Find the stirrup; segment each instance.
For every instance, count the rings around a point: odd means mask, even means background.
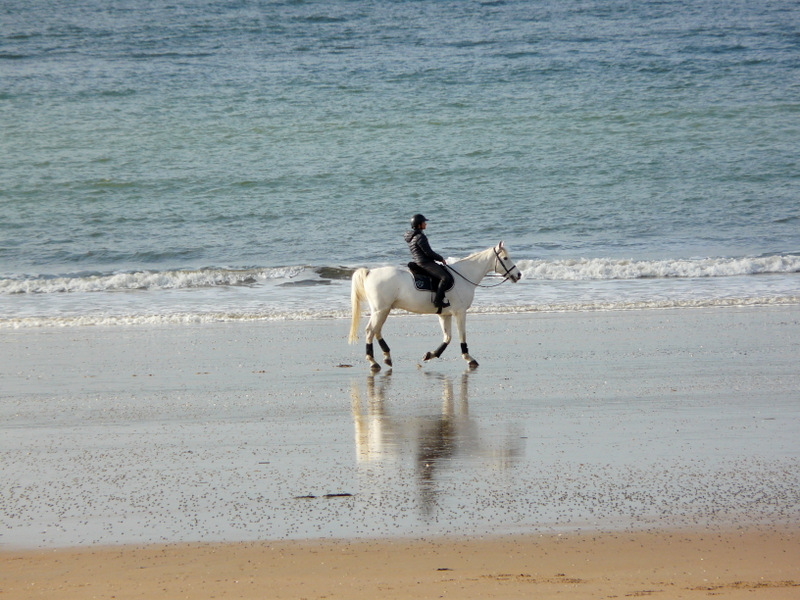
[[[437,309],[436,314],[441,314],[443,309],[446,308],[450,307],[450,303],[446,300],[444,300],[440,303],[436,305]]]

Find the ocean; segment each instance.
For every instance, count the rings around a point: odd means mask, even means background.
[[[459,258],[504,241],[525,278],[477,293],[474,312],[580,311],[800,303],[800,9],[795,0],[479,1],[300,1],[3,0],[0,14],[0,328],[195,323],[212,321],[341,318],[349,314],[349,277],[357,266],[403,265],[410,259],[402,237],[412,213],[425,213],[431,246],[446,257]]]

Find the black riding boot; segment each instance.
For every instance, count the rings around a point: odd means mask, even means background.
[[[444,281],[440,281],[436,291],[436,295],[434,299],[434,306],[438,308],[437,313],[441,313],[441,310],[450,306],[449,302],[444,299],[446,286]]]

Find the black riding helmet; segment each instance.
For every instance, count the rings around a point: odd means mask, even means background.
[[[425,216],[421,214],[414,214],[411,219],[411,228],[415,229],[419,228],[423,223],[428,221]]]

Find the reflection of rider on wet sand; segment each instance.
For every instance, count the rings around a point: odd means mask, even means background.
[[[399,451],[396,443],[409,439],[407,421],[387,414],[385,400],[391,381],[392,371],[378,377],[373,373],[367,376],[366,391],[366,411],[364,408],[358,384],[354,379],[351,387],[352,410],[356,432],[357,455],[360,461],[388,458]],[[456,432],[462,440],[470,439],[460,427],[466,421],[468,409],[468,392],[467,383],[470,371],[466,371],[461,377],[460,401],[457,408],[453,404],[453,380],[449,377],[426,374],[426,376],[441,378],[443,389],[443,403],[440,417],[425,417],[420,426],[413,429],[419,434],[413,437],[421,455],[425,453],[425,448],[447,446],[450,442],[438,439],[443,436],[451,438]],[[447,428],[452,428],[459,424],[458,431],[447,432]],[[461,415],[454,421],[457,410]],[[418,425],[420,418],[412,418]],[[436,434],[437,429],[441,435]]]
[[[417,453],[417,473],[420,481],[423,506],[428,513],[435,505],[436,489],[433,472],[443,459],[450,459],[461,449],[459,441],[477,445],[478,434],[468,416],[468,372],[462,374],[458,405],[454,405],[453,380],[448,377],[442,377],[443,389],[443,402],[440,417],[426,421],[422,424],[418,440]]]
[[[462,374],[458,403],[455,402],[453,379],[447,376],[425,375],[442,379],[442,409],[440,415],[423,418],[410,418],[415,425],[409,429],[409,421],[399,416],[391,416],[386,413],[386,397],[391,381],[391,371],[378,378],[372,373],[367,378],[367,397],[365,411],[358,384],[353,380],[351,396],[355,430],[357,458],[359,462],[378,462],[402,458],[404,441],[415,445],[415,471],[420,487],[422,505],[427,513],[435,504],[436,488],[434,478],[435,470],[441,461],[453,457],[461,450],[479,447],[480,443],[476,425],[468,418],[468,381],[471,370]]]

